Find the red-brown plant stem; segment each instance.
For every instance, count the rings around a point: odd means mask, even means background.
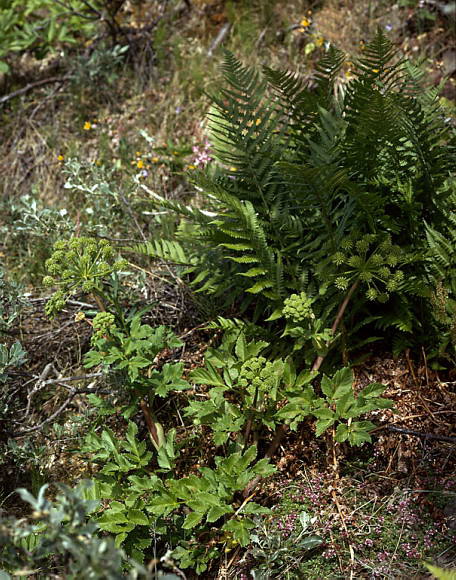
[[[153,419],[151,410],[149,406],[145,400],[141,398],[140,405],[141,409],[145,418],[148,430],[153,441],[158,445],[160,444],[159,439],[157,428]]]
[[[331,334],[334,335],[335,334],[344,314],[350,300],[357,288],[359,284],[359,280],[356,280],[345,297],[343,301],[340,306],[333,324],[331,328]],[[318,371],[323,363],[325,356],[319,355],[315,360],[312,366],[311,371]]]
[[[246,425],[244,437],[244,446],[246,447],[248,444],[248,439],[249,439],[252,428],[253,422],[253,410],[256,410],[256,408],[258,397],[258,386],[255,391],[255,393],[253,403],[251,408],[250,411],[249,417]]]
[[[343,317],[348,304],[359,284],[359,280],[356,280],[352,285],[340,306],[333,324],[331,328],[331,334],[334,335]],[[285,424],[281,424],[276,429],[272,442],[266,452],[265,457],[269,459],[274,455],[286,433],[288,432],[289,426]],[[248,496],[258,484],[261,478],[256,476],[248,485],[243,492],[244,497]],[[312,371],[318,371],[320,368],[325,358],[325,355],[319,355],[316,358],[311,368]]]
[[[93,297],[96,303],[100,310],[100,311],[105,312],[106,310],[104,304],[101,299],[97,294],[93,293],[92,292],[92,297]]]

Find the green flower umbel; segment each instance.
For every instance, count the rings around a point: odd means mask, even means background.
[[[45,286],[55,286],[60,287],[50,299],[46,306],[46,312],[49,316],[53,316],[63,308],[69,297],[79,292],[100,296],[104,283],[111,274],[124,268],[128,264],[125,260],[117,258],[111,245],[105,240],[98,240],[94,238],[79,237],[68,240],[59,240],[54,245],[54,251],[52,255],[46,262],[46,268],[49,274],[42,279]]]
[[[307,319],[314,319],[315,317],[311,306],[313,301],[311,298],[308,298],[304,291],[299,294],[293,294],[284,300],[284,306],[282,311],[283,315],[286,319],[298,324]]]

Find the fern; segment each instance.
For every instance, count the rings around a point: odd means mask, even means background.
[[[195,262],[195,258],[190,258],[181,244],[176,241],[166,240],[156,240],[138,244],[137,244],[127,249],[130,251],[150,257],[154,258],[158,258],[171,263],[183,265],[190,265]]]
[[[157,203],[196,225],[187,238],[179,237],[186,255],[198,257],[192,264],[193,282],[200,292],[212,292],[256,319],[269,317],[271,325],[281,332],[278,320],[284,300],[290,292],[313,295],[316,315],[329,322],[343,299],[348,284],[358,280],[359,290],[351,310],[350,325],[355,329],[365,317],[382,330],[423,336],[433,308],[429,300],[438,281],[454,290],[454,219],[448,216],[455,210],[450,184],[454,138],[439,109],[436,90],[422,91],[419,71],[399,58],[396,50],[380,30],[355,65],[354,77],[343,92],[335,91],[345,55],[331,47],[317,67],[314,77],[308,82],[293,73],[265,68],[262,74],[241,64],[231,53],[225,52],[224,85],[214,98],[209,118],[216,162],[206,174],[198,174],[194,180],[205,201],[205,210],[157,199]],[[363,271],[371,257],[356,255],[356,248],[371,236],[401,250],[401,261],[385,252],[378,270]],[[355,266],[341,266],[340,250],[352,252]],[[152,253],[164,255],[171,250],[154,243]],[[400,267],[400,278],[387,280]]]

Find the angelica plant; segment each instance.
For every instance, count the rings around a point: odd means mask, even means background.
[[[302,351],[305,362],[310,365],[315,356],[324,356],[335,339],[336,338],[331,328],[327,328],[325,318],[316,316],[312,308],[312,304],[316,301],[316,297],[310,299],[304,291],[298,294],[292,294],[285,299],[281,313],[277,313],[276,317],[284,316],[286,324],[282,337],[289,336],[294,339],[293,346],[294,351]],[[303,348],[307,346],[308,344],[309,348]]]
[[[409,255],[398,246],[392,243],[391,236],[378,236],[374,234],[366,234],[362,236],[354,234],[343,240],[341,244],[341,250],[332,255],[332,262],[338,267],[338,271],[335,275],[334,284],[338,289],[344,291],[357,280],[366,288],[365,295],[369,301],[387,302],[391,293],[401,290],[404,279],[404,272],[399,266],[416,261],[417,257]]]
[[[53,253],[46,263],[48,274],[43,280],[44,286],[59,287],[46,304],[46,313],[50,316],[55,316],[65,305],[68,299],[79,292],[93,295],[100,309],[105,310],[107,304],[113,301],[112,297],[107,290],[107,284],[110,277],[126,267],[127,263],[124,259],[118,258],[112,246],[105,240],[98,240],[94,238],[82,237],[77,237],[67,240],[60,240],[55,243]]]
[[[317,419],[315,433],[318,438],[327,430],[334,427],[332,435],[335,442],[340,443],[347,441],[351,446],[359,446],[371,441],[370,432],[376,427],[370,420],[352,421],[374,410],[390,408],[394,405],[392,401],[381,396],[386,389],[385,385],[378,383],[373,383],[364,388],[356,396],[353,386],[354,379],[352,370],[346,367],[337,371],[331,378],[323,374],[320,387],[323,397],[319,397],[313,386],[307,385],[302,393],[290,397],[288,403],[278,412],[278,416],[289,424],[294,430],[302,420],[310,415]]]
[[[192,382],[210,387],[206,400],[190,400],[185,412],[192,419],[194,424],[209,426],[213,434],[214,442],[219,445],[227,442],[231,434],[246,445],[252,433],[256,439],[264,428],[273,429],[283,421],[279,411],[290,397],[295,396],[302,392],[303,387],[315,377],[316,373],[305,370],[298,374],[291,359],[286,360],[279,358],[268,360],[262,353],[270,345],[263,341],[248,340],[243,332],[227,332],[219,349],[209,348],[206,357],[205,367],[194,370],[189,376]]]

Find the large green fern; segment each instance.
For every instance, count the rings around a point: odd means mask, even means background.
[[[358,293],[351,312],[350,324],[357,328],[363,318],[375,318],[378,327],[398,329],[402,334],[426,333],[422,319],[423,308],[432,311],[429,300],[437,283],[454,288],[454,256],[449,239],[454,241],[455,222],[450,216],[456,205],[450,185],[454,138],[438,106],[437,91],[421,90],[418,70],[402,60],[388,39],[380,31],[355,63],[354,77],[341,92],[335,89],[345,55],[332,47],[317,67],[313,80],[307,83],[292,73],[265,68],[263,75],[242,65],[231,53],[226,52],[223,70],[226,83],[214,97],[209,117],[212,143],[217,163],[194,180],[205,200],[204,211],[163,200],[157,202],[196,224],[187,242],[200,248],[194,255],[193,275],[202,290],[225,296],[229,302],[248,305],[254,296],[257,311],[275,320],[288,293],[305,291],[316,296],[314,307],[320,317],[330,319],[344,296],[348,283],[358,282]],[[164,259],[166,247],[154,242],[152,254],[160,247]],[[208,269],[207,255],[218,261]],[[382,244],[391,249],[378,253]],[[371,260],[377,260],[377,270],[371,266]],[[432,251],[434,266],[429,266]]]

